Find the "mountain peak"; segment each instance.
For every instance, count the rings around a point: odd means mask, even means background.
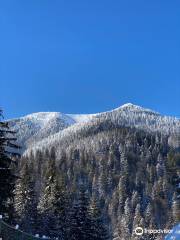
[[[118,108],[105,112],[93,114],[65,114],[58,112],[43,112],[33,113],[25,116],[18,119],[14,119],[10,120],[12,129],[17,133],[17,137],[24,147],[31,146],[38,142],[43,146],[43,144],[48,144],[47,142],[51,142],[58,141],[65,136],[69,136],[73,133],[80,131],[86,131],[91,125],[91,127],[97,124],[108,121],[113,123],[116,126],[121,126],[134,127],[136,128],[154,132],[155,131],[159,131],[165,133],[173,133],[179,132],[180,126],[180,121],[176,118],[165,116],[153,111],[131,103],[126,103]]]
[[[119,107],[122,108],[142,108],[139,106],[131,103],[128,103],[124,104],[121,106]]]
[[[144,108],[140,106],[130,103],[127,103],[122,105],[118,108],[114,110],[124,110],[133,111],[144,112],[151,113],[155,114],[160,115],[159,113],[154,111],[150,109]]]

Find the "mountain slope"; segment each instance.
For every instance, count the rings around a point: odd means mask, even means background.
[[[124,239],[134,240],[138,239],[133,230],[138,226],[148,229],[169,229],[174,224],[178,223],[180,216],[177,211],[179,207],[179,188],[177,188],[179,183],[180,149],[180,120],[176,118],[164,116],[154,111],[131,104],[126,104],[109,112],[86,115],[79,115],[56,113],[37,113],[26,116],[20,119],[12,120],[11,124],[19,133],[19,141],[24,142],[24,146],[27,148],[22,157],[19,168],[21,174],[23,171],[23,167],[26,163],[30,170],[25,173],[30,175],[34,182],[34,191],[38,206],[46,205],[48,199],[54,199],[57,197],[47,197],[45,189],[49,189],[49,180],[53,179],[63,185],[68,191],[68,195],[72,197],[72,203],[67,207],[71,210],[71,204],[76,202],[79,190],[82,185],[89,195],[89,200],[97,198],[111,237],[107,240]],[[17,189],[16,195],[17,203],[23,206],[24,200],[18,198],[19,194]],[[150,240],[150,235],[144,234],[142,240]],[[67,226],[71,226],[71,212],[68,219]],[[163,234],[152,239],[159,240],[163,238]],[[49,215],[44,211],[43,219]],[[48,192],[54,194],[53,190]],[[48,170],[51,165],[51,171]]]
[[[179,157],[179,150],[174,148],[170,148],[168,142],[168,136],[158,132],[149,132],[135,128],[117,126],[108,121],[97,122],[92,122],[87,126],[78,130],[75,134],[72,132],[61,138],[57,138],[55,133],[54,141],[44,142],[38,150],[34,147],[32,152],[27,151],[24,155],[24,162],[34,163],[33,175],[37,184],[37,194],[43,192],[39,187],[46,189],[44,177],[47,167],[47,160],[50,164],[55,160],[56,164],[57,176],[62,177],[68,190],[77,193],[82,184],[91,197],[96,196],[100,201],[102,210],[109,221],[107,222],[111,233],[115,236],[114,239],[127,239],[131,240],[138,239],[134,235],[133,229],[137,226],[141,226],[144,228],[149,228],[153,225],[153,229],[163,229],[172,227],[172,221],[175,224],[177,216],[172,214],[176,209],[176,180],[178,175],[178,171]],[[68,131],[75,126],[74,124],[61,132]],[[143,240],[150,240],[149,236],[143,236]],[[160,235],[157,240],[163,239]]]
[[[111,111],[101,113],[93,114],[65,114],[57,112],[43,112],[31,114],[21,118],[17,119],[10,120],[11,125],[12,129],[16,131],[18,140],[21,145],[26,148],[32,146],[32,145],[41,146],[49,144],[53,145],[58,142],[64,138],[83,131],[87,131],[90,127],[98,125],[101,122],[110,122],[117,126],[121,126],[134,127],[145,130],[150,131],[159,131],[169,135],[175,134],[180,132],[180,120],[176,118],[160,115],[160,114],[149,109],[143,108],[129,103],[122,106]]]
[[[62,130],[75,123],[75,121],[71,118],[63,114],[55,112],[39,112],[41,113],[36,113],[25,116],[18,119],[14,119],[9,121],[10,122],[10,126],[13,130],[17,132],[16,137],[17,135],[18,142],[25,147],[29,146],[34,143]]]

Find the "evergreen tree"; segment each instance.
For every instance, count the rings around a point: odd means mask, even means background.
[[[137,227],[143,227],[141,228],[145,227],[142,225],[143,221],[142,214],[141,216],[141,211],[140,204],[137,204],[135,211],[133,223],[132,235],[134,240],[142,240],[144,239],[139,237],[141,236],[137,236],[134,232]]]
[[[2,112],[0,109],[0,213],[5,219],[7,221],[11,222],[13,219],[14,207],[13,209],[14,193],[15,181],[17,178],[14,173],[14,167],[17,163],[17,160],[19,156],[20,155],[13,150],[19,148],[15,143],[16,139],[16,138],[13,137],[14,133],[9,129],[9,125],[8,122],[3,122],[2,119]]]
[[[15,194],[15,201],[14,203],[16,215],[16,220],[19,224],[21,228],[22,229],[27,232],[32,233],[36,233],[37,219],[37,199],[35,189],[35,182],[33,178],[32,179],[33,173],[32,165],[29,166],[27,161],[26,161],[20,173],[20,177],[17,181],[16,183]]]
[[[105,223],[105,220],[100,207],[99,203],[95,197],[93,197],[93,198],[90,205],[89,209],[89,213],[91,222],[90,229],[90,236],[89,240],[108,240],[110,237],[108,231],[108,229]]]
[[[128,197],[125,202],[124,210],[124,214],[123,214],[121,219],[120,222],[119,229],[120,235],[122,239],[123,240],[130,239],[132,227],[132,215],[130,199]]]
[[[68,239],[71,240],[91,240],[90,235],[91,237],[90,231],[91,223],[91,219],[90,219],[88,210],[89,208],[89,199],[88,195],[83,186],[81,186],[77,197],[75,200],[70,213],[70,219],[68,235]]]
[[[67,216],[68,210],[69,198],[65,185],[63,176],[62,175],[60,179],[58,179],[57,169],[56,168],[54,151],[53,151],[49,160],[47,170],[45,177],[45,184],[43,192],[42,192],[38,206],[38,210],[40,218],[40,225],[41,225],[40,229],[39,229],[42,234],[44,234],[49,237],[57,237],[66,239],[67,223]]]
[[[70,201],[70,193],[67,192],[66,187],[64,181],[64,176],[61,176],[59,181],[55,180],[54,184],[52,184],[52,193],[51,200],[52,208],[55,219],[55,235],[60,236],[64,239],[63,240],[67,239],[68,240],[67,235],[68,221],[68,217]]]

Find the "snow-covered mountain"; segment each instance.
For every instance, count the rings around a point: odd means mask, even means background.
[[[16,136],[20,145],[23,147],[31,146],[31,145],[59,132],[68,127],[77,123],[86,122],[93,118],[93,114],[65,114],[58,112],[37,112],[39,113],[34,113],[15,119],[9,120],[11,129],[15,131],[16,132]]]
[[[94,114],[64,114],[56,112],[34,113],[18,119],[10,120],[12,128],[17,131],[18,140],[23,147],[23,156],[19,165],[19,173],[21,177],[16,186],[15,197],[15,205],[19,209],[19,204],[24,207],[25,198],[21,197],[22,189],[34,186],[23,180],[26,175],[35,184],[31,200],[35,199],[38,205],[43,210],[42,219],[45,215],[52,222],[52,209],[56,210],[54,203],[58,202],[56,191],[59,183],[62,191],[63,201],[69,210],[74,208],[73,202],[78,203],[78,195],[82,185],[90,199],[95,197],[100,202],[96,205],[100,207],[111,236],[109,239],[135,239],[134,230],[141,223],[143,228],[153,225],[154,229],[161,229],[165,226],[171,227],[172,221],[176,225],[177,217],[179,189],[180,127],[180,119],[172,117],[164,116],[154,111],[131,104],[126,104],[111,111]],[[72,221],[72,210],[67,217],[67,227]],[[143,234],[144,239],[149,239],[149,235]],[[75,213],[80,205],[75,204]],[[51,199],[47,204],[46,198]],[[35,220],[38,214],[35,211]],[[59,225],[59,216],[56,221]],[[45,191],[49,188],[53,191]],[[72,199],[70,205],[68,199]],[[120,231],[126,227],[126,231]],[[30,209],[35,207],[34,203]],[[67,232],[69,233],[69,226]]]
[[[111,111],[101,113],[93,114],[65,114],[58,112],[43,112],[35,113],[16,119],[10,120],[10,124],[13,130],[17,131],[17,137],[19,142],[22,146],[26,148],[32,146],[40,146],[49,144],[55,142],[59,142],[62,138],[70,136],[77,133],[88,129],[94,125],[98,125],[98,123],[105,121],[109,121],[118,126],[123,126],[134,127],[150,131],[160,131],[166,134],[175,135],[180,132],[180,119],[172,117],[164,116],[160,114],[149,109],[143,108],[139,106],[129,103],[122,106]]]
[[[24,146],[30,145],[51,135],[58,132],[71,125],[75,123],[75,121],[71,118],[63,114],[54,112],[38,112],[40,113],[35,113],[27,115],[27,116],[16,119],[14,119],[10,120],[10,126],[15,132],[16,130],[16,135],[19,143]]]

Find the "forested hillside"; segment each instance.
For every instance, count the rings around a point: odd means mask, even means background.
[[[19,168],[20,179],[16,182],[15,197],[16,220],[25,231],[32,233],[38,232],[47,236],[71,240],[80,239],[113,239],[120,240],[143,239],[161,239],[161,235],[145,235],[141,237],[134,234],[134,229],[138,226],[149,229],[169,229],[180,221],[179,200],[180,153],[179,136],[172,128],[172,134],[168,134],[171,128],[166,131],[156,131],[156,127],[163,124],[152,121],[152,125],[147,126],[148,131],[135,126],[127,127],[115,118],[104,117],[87,124],[71,134],[65,135],[62,139],[54,137],[55,141],[49,141],[36,147],[28,149],[23,156]],[[174,120],[175,124],[179,124],[178,120]],[[150,114],[153,120],[155,115]],[[153,131],[148,130],[153,126]],[[127,118],[127,122],[132,120]]]
[[[176,118],[172,117],[164,116],[158,113],[151,110],[134,105],[129,103],[122,106],[111,111],[106,112],[102,113],[92,114],[66,114],[55,112],[44,112],[34,113],[17,119],[13,119],[9,121],[10,126],[12,130],[16,131],[16,136],[19,143],[22,147],[22,152],[26,149],[34,148],[38,147],[39,148],[49,145],[53,146],[58,144],[66,138],[70,139],[80,133],[85,132],[89,129],[94,132],[98,125],[104,122],[108,123],[109,122],[115,126],[133,127],[150,132],[160,132],[167,135],[174,135],[179,134],[180,130],[180,120]],[[106,128],[108,127],[106,124]]]

